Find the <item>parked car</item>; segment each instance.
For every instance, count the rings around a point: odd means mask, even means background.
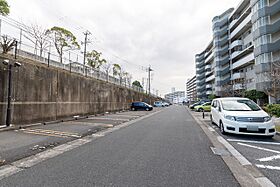
[[[251,100],[246,98],[241,98],[234,97],[230,98],[221,98],[212,100],[210,119],[211,117],[211,122],[218,125],[222,134],[231,133],[237,134],[258,135],[262,135],[272,137],[276,134],[275,127],[274,123],[269,115],[259,107],[256,103]]]
[[[163,106],[166,107],[170,106],[170,104],[166,102],[163,102]]]
[[[161,101],[158,101],[154,102],[154,107],[163,107],[163,103]]]
[[[212,102],[209,100],[201,100],[197,102],[189,106],[191,107],[188,108],[193,109],[194,109],[195,106],[201,105],[207,102]]]
[[[211,111],[211,102],[207,102],[201,105],[198,105],[194,107],[195,111],[200,112],[207,111]]]
[[[153,107],[150,105],[144,102],[132,102],[131,106],[131,110],[133,111],[142,110],[150,111],[153,110]]]

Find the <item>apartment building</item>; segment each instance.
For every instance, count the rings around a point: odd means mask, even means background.
[[[199,98],[205,98],[212,94],[219,96],[242,96],[245,90],[251,90],[256,89],[260,91],[267,91],[272,89],[272,81],[271,72],[279,73],[280,62],[280,0],[242,0],[236,8],[227,10],[222,14],[213,18],[212,23],[212,31],[213,39],[201,53],[196,55],[197,94]],[[278,71],[276,71],[278,64]]]
[[[165,95],[165,99],[172,103],[176,103],[183,102],[185,99],[185,91],[176,91],[172,93],[170,93]]]
[[[193,77],[187,81],[186,86],[186,92],[188,101],[192,103],[196,101],[197,99],[196,81],[196,76]]]

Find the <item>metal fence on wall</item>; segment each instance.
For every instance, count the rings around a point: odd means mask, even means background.
[[[27,38],[26,36],[31,36],[27,31],[28,27],[14,20],[3,17],[0,17],[0,34],[2,40],[2,36],[8,36],[8,37],[16,40],[18,44],[11,53],[17,53],[17,55],[45,64],[49,66],[60,68],[70,72],[74,72],[87,77],[91,77],[108,82],[124,87],[131,89],[135,91],[143,93],[148,93],[144,89],[132,85],[130,78],[118,78],[112,75],[101,70],[95,69],[87,65],[83,66],[83,55],[78,51],[66,51],[60,64],[60,58],[57,54],[54,46],[52,42],[48,41],[49,44],[47,48],[40,49],[36,43]],[[152,96],[157,97],[155,94],[151,94]]]

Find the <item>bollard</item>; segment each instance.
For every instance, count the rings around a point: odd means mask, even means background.
[[[205,118],[205,114],[203,109],[202,113],[203,119]]]

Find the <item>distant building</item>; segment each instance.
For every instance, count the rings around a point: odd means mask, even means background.
[[[196,71],[197,95],[199,99],[207,98],[211,95],[215,95],[219,97],[230,96],[242,96],[246,90],[255,90],[267,92],[275,91],[276,97],[270,94],[270,104],[276,98],[280,98],[280,86],[276,84],[277,74],[280,70],[279,66],[280,60],[280,16],[279,12],[280,8],[280,0],[241,0],[235,9],[230,9],[212,19],[212,29],[211,33],[213,37],[204,50],[195,56],[196,66]]]
[[[174,93],[176,91],[175,87],[172,87],[171,89],[171,93]]]
[[[197,90],[196,83],[196,76],[193,77],[187,81],[186,85],[186,89],[187,97],[188,101],[192,103],[196,101],[197,99],[197,92],[196,88]]]
[[[165,99],[169,101],[169,102],[176,103],[182,103],[185,99],[185,91],[176,91],[172,93],[170,93],[165,95]]]

